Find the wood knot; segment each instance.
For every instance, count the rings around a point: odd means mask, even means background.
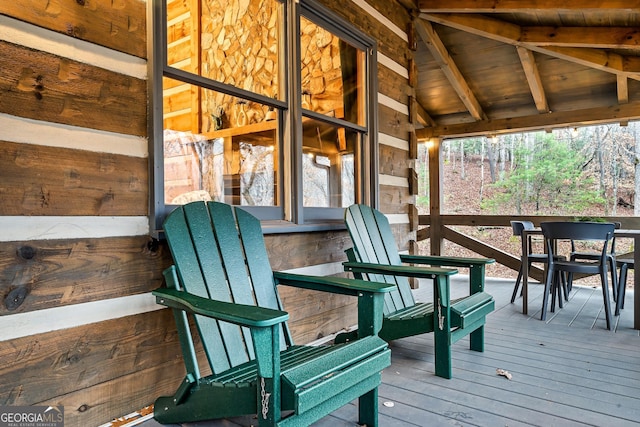
[[[35,71],[29,68],[23,68],[20,75],[17,87],[18,90],[26,92],[32,92],[36,98],[36,99],[41,100],[43,97],[44,86],[43,82],[44,78],[42,75],[36,75]]]
[[[77,411],[82,413],[87,411],[88,409],[89,411],[90,406],[86,404],[84,404],[79,407],[78,407]]]
[[[150,252],[154,253],[158,251],[159,249],[159,240],[155,238],[150,238],[150,239],[147,244],[147,248]]]
[[[17,251],[18,256],[23,259],[26,260],[30,260],[34,258],[36,254],[36,250],[34,247],[28,246],[21,246]]]
[[[23,303],[27,296],[29,292],[26,287],[18,287],[10,291],[5,298],[4,303],[7,310],[11,311],[15,310]]]
[[[85,0],[76,0],[76,3],[81,6],[84,6],[85,4]]]

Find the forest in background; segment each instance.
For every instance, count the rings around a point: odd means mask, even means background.
[[[444,180],[442,214],[490,214],[608,216],[640,215],[640,203],[635,202],[640,189],[640,123],[632,122],[625,126],[615,124],[556,130],[549,132],[535,132],[442,141]],[[419,194],[417,202],[421,213],[428,211],[429,201],[427,145],[420,144],[417,165],[419,176]]]
[[[602,125],[571,129],[559,129],[552,132],[537,132],[442,141],[443,161],[443,192],[442,213],[466,215],[563,215],[581,217],[620,216],[637,216],[640,204],[637,200],[640,169],[640,122],[631,122],[626,126]],[[456,227],[459,231],[513,254],[520,256],[520,240],[513,236],[510,227]],[[428,162],[426,145],[420,144],[416,167],[419,179],[418,209],[420,214],[429,214]],[[474,253],[445,240],[443,255],[475,256]],[[494,277],[515,277],[518,273],[502,265],[492,265],[487,272]],[[633,251],[630,239],[617,242],[617,252]],[[429,254],[428,240],[419,243],[420,253]]]

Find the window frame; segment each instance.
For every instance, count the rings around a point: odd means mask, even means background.
[[[377,119],[377,44],[375,40],[352,24],[314,0],[282,0],[283,22],[279,70],[282,94],[279,100],[168,66],[167,61],[166,0],[153,0],[148,3],[148,87],[149,183],[149,217],[151,234],[155,237],[161,237],[164,218],[178,206],[165,203],[164,196],[163,80],[164,76],[197,86],[273,107],[278,114],[279,159],[280,169],[278,201],[276,206],[241,206],[261,219],[265,232],[276,233],[344,228],[343,217],[344,208],[316,208],[303,206],[302,145],[302,116],[358,132],[361,138],[354,154],[359,161],[354,164],[356,202],[377,205],[378,138]],[[300,57],[300,20],[302,16],[363,51],[366,57],[364,63],[365,125],[359,125],[311,111],[302,109]]]

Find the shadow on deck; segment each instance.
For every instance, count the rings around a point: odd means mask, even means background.
[[[448,380],[434,376],[433,334],[398,340],[392,343],[392,365],[383,373],[383,383],[379,389],[381,426],[577,426],[636,426],[640,424],[640,338],[637,330],[632,329],[633,291],[628,291],[625,310],[615,321],[615,332],[605,330],[601,290],[575,285],[570,300],[563,309],[549,314],[546,322],[539,321],[542,292],[541,284],[530,283],[529,317],[521,313],[521,298],[513,304],[509,303],[514,281],[502,279],[487,279],[487,289],[496,299],[496,310],[488,318],[485,330],[485,353],[478,353],[468,350],[468,337],[453,346],[453,379]],[[357,410],[353,403],[340,409],[316,423],[315,427],[356,426]],[[192,424],[200,427],[257,425],[257,419],[239,419]],[[415,293],[418,299],[428,299],[431,285],[425,282]],[[511,373],[511,380],[497,374],[497,368]],[[458,277],[454,287],[465,287],[465,277]],[[143,427],[160,426],[153,419],[142,423]]]

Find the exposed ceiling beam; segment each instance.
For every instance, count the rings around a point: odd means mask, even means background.
[[[488,120],[470,123],[437,126],[432,128],[416,129],[417,139],[426,139],[434,137],[461,137],[480,136],[490,134],[502,134],[541,130],[550,128],[584,126],[602,123],[623,122],[640,119],[640,102],[634,102],[621,105],[569,111],[503,119]]]
[[[534,44],[538,46],[590,47],[593,48],[617,48],[640,49],[640,27],[559,27],[537,26],[523,26],[521,30],[520,42]]]
[[[517,51],[530,88],[531,93],[535,103],[538,112],[543,113],[549,112],[549,108],[545,92],[543,87],[538,68],[536,64],[533,52],[523,47],[516,46]]]
[[[409,11],[416,11],[418,8],[416,0],[397,0],[397,2]]]
[[[429,22],[420,19],[415,21],[415,25],[416,31],[427,47],[473,118],[477,120],[483,120],[487,118],[475,95],[468,85],[443,43]]]
[[[418,121],[421,125],[431,127],[436,126],[436,122],[427,112],[418,100],[414,98],[417,117]]]
[[[628,81],[626,77],[619,75],[617,77],[617,92],[618,102],[621,104],[625,104],[629,102]]]
[[[421,18],[480,36],[516,46],[521,46],[534,51],[565,60],[581,64],[589,67],[616,74],[621,74],[633,79],[640,80],[640,57],[623,56],[616,53],[603,51],[599,49],[573,48],[554,46],[540,46],[530,43],[521,42],[522,28],[517,25],[496,19],[484,16],[464,14],[420,14]]]
[[[607,8],[609,10],[614,9],[626,12],[636,12],[640,7],[640,1],[636,0],[592,0],[566,1],[560,2],[556,0],[443,0],[419,0],[418,5],[421,12],[482,13],[538,12],[541,10],[557,10],[588,12],[597,12]]]
[[[617,74],[624,74],[631,78],[640,79],[640,57],[625,56],[599,49],[577,48],[553,46],[537,47],[531,48],[542,53],[562,59],[580,64],[603,71],[610,72]]]

